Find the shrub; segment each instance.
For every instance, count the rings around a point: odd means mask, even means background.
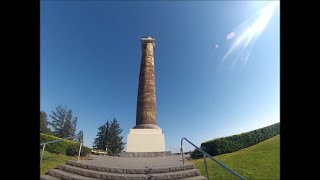
[[[77,142],[69,140],[65,140],[63,141],[57,142],[49,144],[46,145],[45,150],[53,153],[62,154],[70,156],[73,156],[78,155],[79,148],[80,146],[79,142]],[[40,143],[42,143],[60,139],[60,138],[50,135],[42,133],[40,133]],[[84,156],[90,153],[90,148],[83,146],[82,147],[80,155],[83,156]]]
[[[83,146],[82,145],[82,149],[80,155],[81,156],[86,156],[91,153],[91,149],[87,147]]]
[[[203,154],[198,150],[196,149],[190,153],[190,157],[193,158],[199,158],[203,157]]]
[[[231,136],[219,138],[208,141],[201,144],[201,148],[205,150],[208,153],[213,156],[226,153],[230,153],[256,144],[260,142],[268,139],[280,133],[280,123],[278,123],[262,128],[248,132]]]
[[[66,155],[71,156],[78,156],[80,144],[79,143],[77,144],[70,144],[66,151]],[[81,148],[80,156],[86,156],[86,155],[91,153],[91,149],[87,147],[83,146]]]
[[[66,151],[66,155],[69,156],[77,156],[77,154],[78,156],[79,146],[77,147],[73,145],[71,145]]]

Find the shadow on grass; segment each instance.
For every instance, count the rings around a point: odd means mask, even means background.
[[[195,160],[204,158],[202,157],[204,156],[199,156],[197,157],[190,157],[190,160]]]
[[[50,159],[49,160],[51,159],[54,160],[58,158],[54,157],[44,157],[42,160],[42,161]]]

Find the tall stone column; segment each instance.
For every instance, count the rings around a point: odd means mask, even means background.
[[[141,39],[141,45],[142,53],[140,69],[139,82],[136,115],[136,124],[135,129],[152,129],[157,128],[156,123],[156,99],[155,88],[154,57],[155,39],[149,37]]]
[[[160,156],[171,155],[171,151],[165,151],[165,140],[164,135],[161,128],[156,125],[156,105],[155,84],[154,57],[155,39],[149,37],[141,39],[141,45],[142,53],[140,69],[139,80],[138,95],[137,99],[136,120],[136,126],[131,129],[127,137],[127,147],[126,151],[122,156]]]

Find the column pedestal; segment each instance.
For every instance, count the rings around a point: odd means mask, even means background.
[[[165,150],[165,143],[164,134],[162,133],[162,129],[158,128],[156,129],[130,129],[130,132],[127,137],[127,152],[164,152]]]

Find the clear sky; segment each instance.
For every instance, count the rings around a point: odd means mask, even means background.
[[[78,117],[77,131],[84,130],[84,145],[91,147],[99,126],[115,117],[123,130],[124,143],[130,128],[135,127],[136,107],[141,56],[140,37],[151,36],[156,39],[155,56],[155,69],[157,108],[157,123],[164,131],[167,149],[175,152],[179,150],[181,137],[186,137],[197,145],[211,139],[249,131],[279,122],[280,102],[280,87],[279,6],[268,6],[272,1],[177,1],[173,2],[165,1],[150,2],[142,1],[41,1],[40,18],[40,89],[40,109],[50,115],[57,105],[64,105],[73,110],[73,115]]]

